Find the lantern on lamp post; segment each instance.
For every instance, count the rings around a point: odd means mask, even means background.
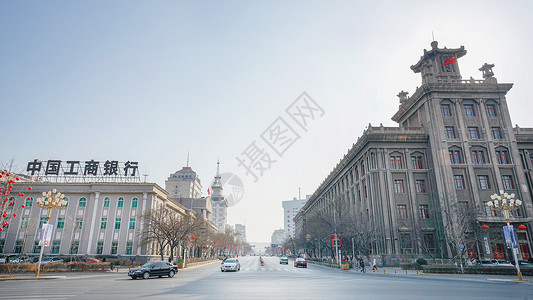
[[[518,199],[515,200],[515,193],[509,194],[500,189],[500,195],[496,194],[491,195],[490,198],[493,200],[486,203],[493,211],[502,211],[504,217],[505,217],[507,225],[507,231],[510,235],[512,252],[519,281],[523,281],[523,280],[519,265],[516,252],[517,246],[515,242],[516,240],[513,228],[510,224],[510,220],[511,211],[515,211],[518,210],[522,203],[522,201]]]
[[[36,277],[38,277],[40,273],[41,262],[44,248],[49,242],[47,236],[51,235],[53,227],[51,229],[48,223],[53,209],[61,209],[69,203],[64,199],[64,194],[60,193],[55,189],[51,190],[53,191],[43,192],[41,197],[37,198],[36,202],[38,206],[44,209],[47,209],[46,223],[42,225],[41,237],[39,243],[41,247],[40,252],[37,270],[36,271]]]

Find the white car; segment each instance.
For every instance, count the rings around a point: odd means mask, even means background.
[[[230,258],[228,259],[226,259],[221,265],[221,272],[230,271],[239,271],[240,269],[240,264],[238,260],[239,259]]]
[[[56,257],[47,257],[49,258],[45,258],[41,260],[41,263],[50,263],[63,262],[63,259]]]

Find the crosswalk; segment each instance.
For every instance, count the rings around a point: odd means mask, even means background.
[[[264,267],[249,267],[245,268],[241,268],[240,272],[307,272],[309,271],[305,268],[282,268]]]

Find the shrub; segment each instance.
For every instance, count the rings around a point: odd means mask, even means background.
[[[428,264],[426,259],[422,258],[419,258],[415,261],[420,265],[426,265]]]
[[[424,268],[421,265],[416,262],[412,262],[408,263],[400,263],[400,266],[402,270],[421,270]]]

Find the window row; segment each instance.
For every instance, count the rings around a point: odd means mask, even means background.
[[[484,164],[489,163],[488,156],[486,155],[484,150],[472,150],[471,155],[472,153],[472,162],[475,164]],[[463,164],[464,162],[462,151],[457,149],[449,150],[449,156],[451,164]],[[496,155],[496,159],[498,164],[511,164],[511,161],[509,153],[507,150],[495,150]]]
[[[463,107],[464,111],[464,115],[467,117],[475,117],[476,113],[475,108],[473,104],[464,104]],[[450,104],[441,104],[441,112],[443,117],[450,117],[452,116],[452,112]],[[487,116],[490,117],[496,117],[497,113],[496,108],[494,104],[487,104],[486,106]]]
[[[477,175],[477,180],[478,186],[480,190],[487,190],[491,189],[491,183],[488,175]],[[515,185],[513,179],[511,175],[502,175],[502,182],[504,190],[515,190]],[[463,175],[454,175],[454,181],[456,190],[461,190],[465,189],[465,183]]]
[[[397,194],[401,194],[405,193],[404,184],[404,180],[394,180],[394,192]],[[426,193],[425,182],[425,181],[421,179],[417,179],[415,180],[415,184],[416,192],[419,193]]]
[[[124,199],[123,197],[119,197],[117,201],[117,207],[120,207],[118,208],[124,207]],[[80,198],[79,203],[79,207],[86,207],[87,199],[85,198]],[[110,197],[106,197],[104,198],[103,207],[109,207],[110,205]],[[131,207],[137,207],[138,205],[138,198],[132,198]]]
[[[423,205],[419,205],[419,209],[420,219],[430,219],[429,205],[425,204],[421,204]],[[401,219],[406,219],[408,218],[407,205],[405,204],[398,204],[397,207],[398,218]]]
[[[98,241],[100,242],[97,242],[96,254],[102,254],[103,252],[104,242],[102,241]],[[131,255],[132,253],[133,247],[133,243],[131,242],[127,242],[126,247],[126,255]],[[110,254],[117,254],[118,248],[118,242],[112,242]]]
[[[390,169],[404,169],[403,157],[400,155],[394,155],[390,156]],[[411,165],[412,169],[424,169],[424,164],[422,155],[412,155],[411,158]]]
[[[468,138],[473,140],[477,140],[481,138],[480,135],[479,128],[477,127],[467,127]],[[447,139],[457,139],[456,131],[454,126],[445,126],[444,130]],[[500,140],[503,139],[503,135],[500,127],[491,127],[490,129],[492,138],[496,140]]]
[[[83,226],[83,218],[76,218],[75,222],[74,229],[81,230]],[[21,228],[28,228],[29,217],[21,217]],[[58,218],[57,225],[57,229],[62,229],[65,225],[65,218]],[[107,218],[101,218],[100,229],[107,229]],[[114,227],[116,229],[121,229],[121,223],[122,219],[116,217]],[[134,218],[130,218],[129,225],[128,229],[135,229],[136,219]],[[46,217],[40,217],[39,228],[42,228],[43,224],[46,223]]]

